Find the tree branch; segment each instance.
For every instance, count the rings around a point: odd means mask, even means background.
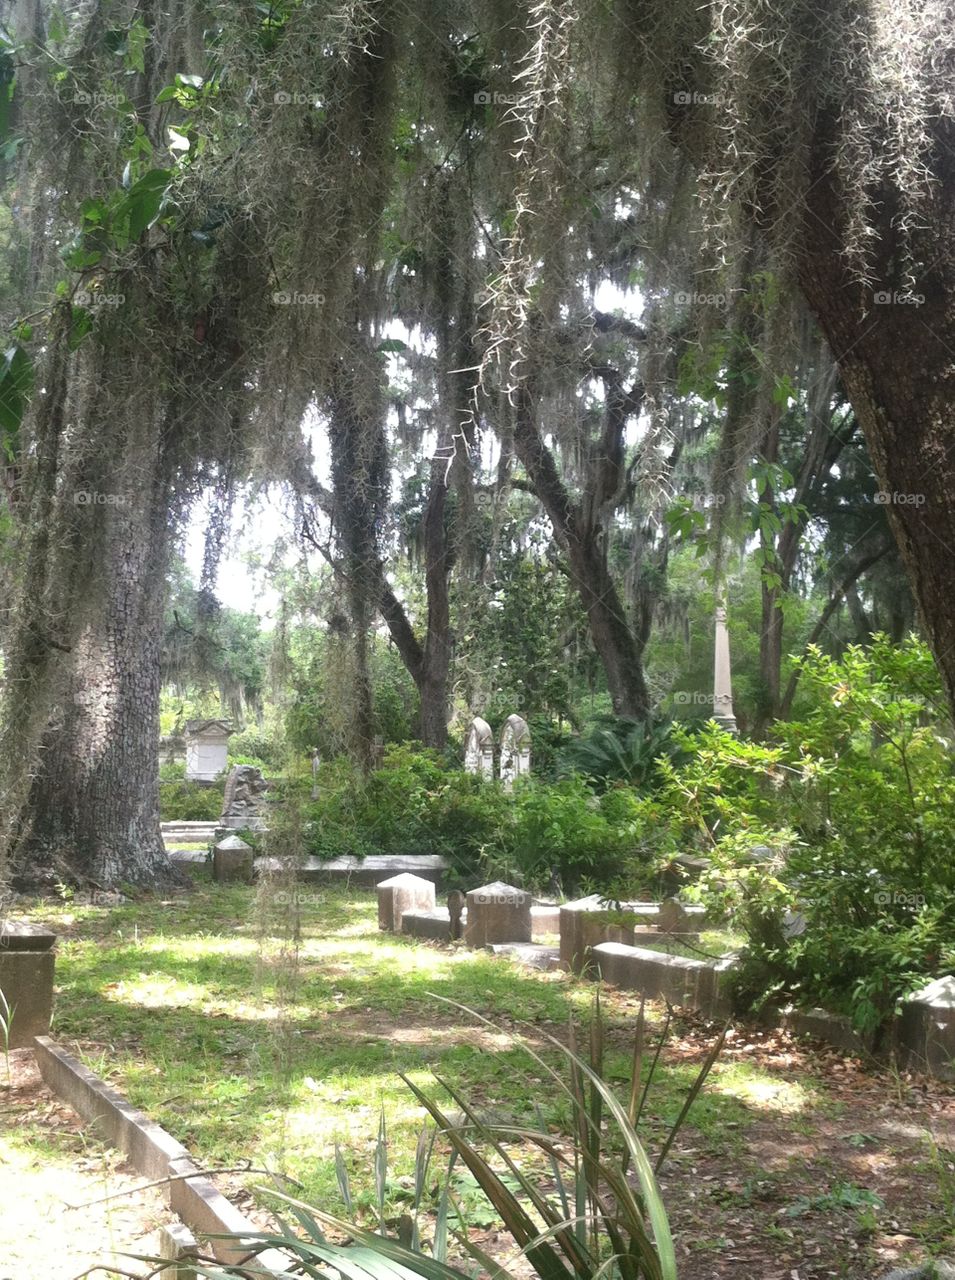
[[[893,545],[887,541],[859,560],[839,583],[825,606],[808,639],[801,656],[805,658],[810,647],[817,643],[832,616],[840,606],[846,594],[864,573],[887,554]],[[780,708],[779,719],[787,719],[789,715],[801,672],[801,667],[797,665],[791,674]]]

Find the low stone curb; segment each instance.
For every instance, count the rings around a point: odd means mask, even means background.
[[[85,1120],[97,1126],[100,1136],[125,1155],[140,1175],[150,1180],[173,1178],[163,1190],[172,1210],[190,1229],[203,1236],[231,1235],[239,1239],[210,1239],[209,1246],[219,1262],[238,1263],[249,1254],[248,1241],[259,1231],[231,1202],[227,1200],[193,1162],[187,1148],[49,1038],[39,1035],[34,1041],[37,1064],[45,1084]],[[261,1252],[255,1262],[244,1264],[248,1273],[268,1277],[288,1275],[289,1260],[275,1249]]]

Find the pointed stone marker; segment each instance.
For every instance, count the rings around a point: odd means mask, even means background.
[[[468,947],[479,948],[495,943],[530,943],[532,939],[531,894],[502,882],[494,882],[467,893],[467,920],[464,932],[464,941]]]
[[[380,929],[398,933],[402,932],[402,917],[405,912],[434,910],[436,901],[434,883],[411,873],[402,873],[379,882],[377,886],[378,912],[378,923]]]

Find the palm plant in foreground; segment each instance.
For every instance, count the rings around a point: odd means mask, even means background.
[[[279,1249],[288,1259],[292,1274],[324,1280],[469,1280],[476,1269],[496,1280],[511,1280],[507,1262],[495,1260],[467,1236],[464,1211],[455,1194],[454,1168],[460,1163],[486,1197],[504,1227],[541,1280],[677,1280],[675,1254],[667,1214],[655,1177],[720,1051],[725,1033],[713,1045],[656,1160],[652,1162],[636,1132],[669,1028],[669,1014],[642,1084],[646,1029],[642,1007],[633,1038],[628,1098],[621,1103],[604,1075],[605,1026],[597,996],[585,1058],[572,1023],[568,1045],[544,1035],[565,1060],[566,1074],[558,1072],[522,1038],[522,1046],[571,1106],[573,1138],[569,1143],[549,1132],[538,1107],[534,1126],[490,1122],[448,1082],[435,1078],[458,1111],[451,1117],[439,1102],[403,1075],[404,1081],[435,1123],[419,1140],[415,1165],[413,1213],[402,1216],[390,1235],[386,1219],[387,1139],[382,1116],[375,1155],[376,1230],[311,1207],[283,1191],[269,1190],[294,1218],[298,1231],[280,1219],[282,1230],[243,1238],[250,1252],[243,1264],[192,1262],[198,1276],[219,1277],[260,1277],[254,1258],[264,1250]],[[355,1213],[344,1161],[337,1152],[336,1169],[347,1214]],[[551,1187],[528,1170],[540,1167],[540,1160],[522,1161],[516,1150],[541,1152]],[[440,1140],[448,1145],[447,1165],[435,1182],[430,1173]],[[424,1208],[434,1214],[430,1241],[423,1240],[418,1222]],[[461,1264],[448,1262],[450,1240],[457,1244]],[[349,1242],[337,1245],[328,1238],[328,1229]],[[491,1027],[490,1021],[466,1009]]]
[[[12,1078],[10,1064],[10,1049],[11,1029],[15,1008],[10,1006],[2,990],[0,990],[0,1047],[3,1053],[6,1067],[7,1082],[8,1088],[11,1084]]]

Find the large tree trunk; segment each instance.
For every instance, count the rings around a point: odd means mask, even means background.
[[[609,570],[600,526],[586,518],[581,506],[572,501],[535,423],[530,393],[523,389],[519,392],[514,435],[515,450],[525,469],[536,494],[548,514],[557,540],[567,556],[571,577],[587,615],[591,639],[603,665],[614,711],[618,715],[646,718],[650,710],[650,701],[642,664],[642,649],[628,619],[618,590]]]
[[[915,252],[927,266],[910,291],[900,277],[901,248],[894,226],[895,205],[888,191],[872,203],[882,211],[876,264],[877,280],[869,289],[850,277],[839,232],[845,216],[832,180],[822,160],[812,191],[809,224],[800,264],[803,289],[840,367],[843,382],[866,439],[889,518],[930,645],[940,669],[951,708],[955,715],[955,464],[955,234],[951,212],[955,205],[955,160],[951,147],[939,146],[935,219],[915,240]]]
[[[378,562],[378,605],[403,664],[414,682],[419,696],[418,734],[424,746],[442,749],[447,745],[449,688],[451,656],[449,577],[451,555],[445,525],[447,486],[443,473],[445,469],[439,457],[432,460],[432,475],[425,517],[424,546],[426,565],[427,624],[424,642],[420,641],[409,620],[405,609],[388,582],[384,565]]]
[[[449,591],[450,554],[446,526],[447,488],[447,464],[438,452],[431,465],[431,479],[424,528],[425,574],[428,617],[425,640],[417,685],[420,702],[420,737],[426,746],[442,749],[447,745],[448,698],[451,658],[450,604]]]
[[[168,491],[160,473],[157,432],[115,474],[125,473],[125,483],[108,494],[80,491],[63,500],[99,506],[90,525],[97,561],[94,589],[89,598],[74,605],[81,613],[57,692],[58,702],[46,731],[39,763],[19,825],[13,860],[14,884],[24,887],[60,880],[111,889],[125,885],[159,887],[180,880],[164,849],[159,820],[158,763],[161,641],[168,532]]]
[[[374,619],[379,605],[381,576],[378,533],[385,505],[389,471],[384,426],[384,405],[380,380],[374,377],[375,359],[362,338],[355,338],[355,349],[343,353],[330,390],[329,434],[333,484],[334,518],[342,551],[343,573],[349,605],[353,667],[351,689],[341,693],[349,699],[352,753],[365,771],[374,766],[374,697],[369,658]]]

